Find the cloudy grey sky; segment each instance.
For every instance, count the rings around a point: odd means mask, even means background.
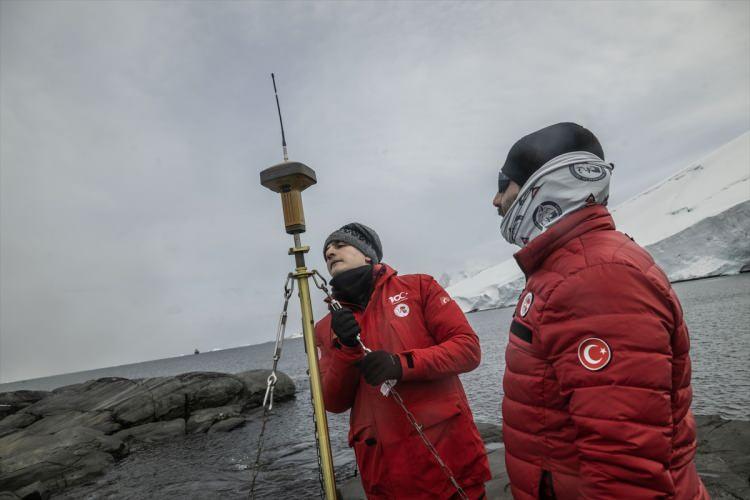
[[[616,168],[611,199],[615,205],[750,128],[750,2],[472,2],[28,2],[0,1],[0,383],[53,374],[272,340],[284,276],[292,267],[278,196],[258,185],[258,171],[281,160],[279,132],[269,73],[277,74],[291,158],[315,168],[320,183],[304,193],[311,266],[324,270],[320,245],[330,230],[356,219],[380,232],[387,262],[403,272],[440,273],[469,266],[499,262],[514,252],[499,236],[499,219],[490,204],[500,163],[516,138],[558,121],[576,121],[594,130]],[[299,331],[297,315],[289,329]]]

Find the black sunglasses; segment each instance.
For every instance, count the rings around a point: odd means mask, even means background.
[[[498,192],[501,193],[505,191],[508,187],[511,181],[511,179],[505,175],[502,171],[500,171],[498,177]]]

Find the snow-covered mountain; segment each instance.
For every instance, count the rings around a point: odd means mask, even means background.
[[[437,278],[438,283],[445,288],[459,282],[470,278],[487,268],[490,264],[490,262],[485,262],[484,264],[470,263],[462,269],[451,270],[443,273]]]
[[[651,253],[656,261],[673,281],[717,275],[738,273],[742,267],[750,262],[750,130],[728,143],[706,157],[614,208],[612,212],[617,228],[631,236]],[[524,276],[512,258],[454,284],[447,289],[465,312],[514,305],[524,285]]]

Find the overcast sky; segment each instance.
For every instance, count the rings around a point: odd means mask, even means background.
[[[378,230],[384,245],[384,261],[403,272],[433,273],[501,262],[515,251],[499,235],[500,220],[491,206],[498,168],[514,140],[543,126],[562,121],[577,121],[598,134],[608,159],[616,163],[610,202],[615,205],[750,129],[750,2],[439,3],[435,2],[19,2],[0,1],[0,383],[22,379],[273,340],[285,274],[292,269],[278,196],[259,185],[259,171],[281,161],[280,134],[269,73],[276,72],[291,158],[315,168],[319,183],[304,193],[310,266],[324,271],[321,243],[333,229],[356,219]],[[290,319],[291,334],[300,331],[297,315]]]

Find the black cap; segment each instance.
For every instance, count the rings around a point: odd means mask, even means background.
[[[333,241],[340,241],[356,248],[372,260],[373,265],[379,263],[382,259],[383,255],[382,246],[379,237],[375,231],[364,224],[353,222],[343,226],[329,235],[323,246],[324,255],[329,244]]]
[[[501,171],[505,175],[521,186],[542,166],[550,160],[562,154],[577,151],[583,151],[593,153],[604,161],[604,152],[597,138],[591,131],[577,124],[569,122],[563,122],[543,128],[522,138],[515,143],[510,150]]]

